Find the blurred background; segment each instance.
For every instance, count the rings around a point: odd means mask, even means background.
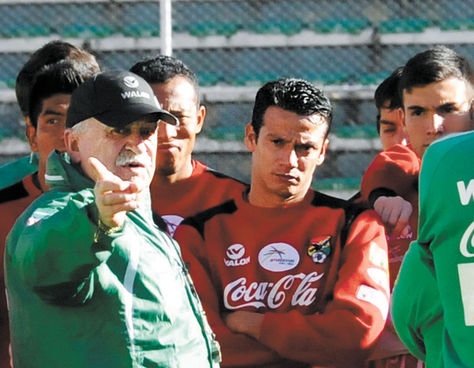
[[[250,157],[243,144],[244,128],[251,116],[253,99],[258,88],[267,81],[281,77],[298,77],[314,82],[331,97],[335,110],[330,142],[330,151],[325,163],[316,173],[314,188],[328,192],[336,192],[346,197],[358,190],[362,174],[381,147],[375,125],[376,111],[373,101],[374,90],[382,80],[416,53],[435,45],[446,45],[474,61],[474,0],[175,0],[171,2],[172,55],[181,59],[197,73],[200,82],[202,99],[208,110],[205,127],[198,139],[194,155],[215,169],[245,181],[250,179]],[[95,53],[102,69],[129,68],[140,59],[160,53],[160,1],[94,0],[82,1],[0,0],[0,165],[30,152],[24,134],[24,127],[14,94],[15,80],[18,72],[31,53],[50,40],[62,39]]]

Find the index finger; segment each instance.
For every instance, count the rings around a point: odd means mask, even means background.
[[[101,161],[94,157],[89,157],[89,159],[88,160],[93,170],[94,180],[97,181],[101,181],[105,180],[114,181],[114,180],[116,176],[108,170],[104,164]]]

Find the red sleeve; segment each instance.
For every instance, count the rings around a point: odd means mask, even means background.
[[[186,225],[180,225],[177,230],[174,237],[180,245],[184,261],[189,263],[190,267],[190,273],[207,316],[208,321],[220,344],[223,359],[221,365],[222,367],[243,366],[255,366],[276,361],[281,361],[281,357],[264,345],[245,334],[235,333],[228,329],[220,315],[219,296],[214,285],[208,265],[206,251],[202,237],[193,227]]]
[[[394,146],[389,149],[378,154],[369,166],[363,177],[361,185],[361,191],[362,199],[367,201],[372,191],[382,188],[392,191],[405,198],[416,188],[420,167],[420,160],[416,154],[408,147],[399,144]]]
[[[317,315],[303,315],[295,310],[285,313],[266,313],[263,321],[260,341],[285,358],[306,362],[320,366],[355,367],[363,366],[372,346],[383,329],[387,316],[389,304],[389,291],[388,260],[384,228],[374,211],[366,211],[358,217],[352,227],[343,251],[338,273],[338,279],[335,285],[333,300],[329,302],[324,313]]]

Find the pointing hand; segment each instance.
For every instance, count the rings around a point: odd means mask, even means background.
[[[138,206],[137,193],[139,192],[139,188],[135,183],[123,180],[111,172],[96,158],[90,156],[89,163],[93,170],[92,176],[96,183],[94,189],[96,203],[99,213],[99,217],[103,224],[109,227],[122,227],[125,220],[127,211],[135,210]]]

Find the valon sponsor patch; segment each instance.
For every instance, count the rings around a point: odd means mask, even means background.
[[[227,267],[243,266],[244,265],[248,264],[250,261],[250,256],[246,257],[244,257],[245,253],[245,247],[241,244],[232,244],[227,248],[226,253],[226,257],[224,258],[224,262]]]

